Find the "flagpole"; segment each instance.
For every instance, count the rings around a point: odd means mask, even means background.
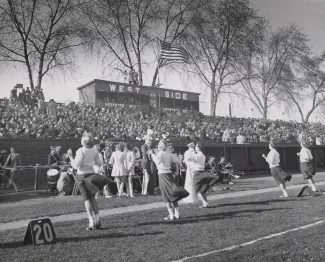
[[[160,85],[160,73],[159,75],[160,67],[160,53],[161,53],[159,41],[158,36],[157,39],[158,52],[157,61],[158,69],[157,73],[158,87],[158,106],[159,120],[160,118],[160,89],[159,91]]]

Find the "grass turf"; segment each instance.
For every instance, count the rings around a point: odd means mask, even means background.
[[[24,219],[29,219],[47,216],[54,216],[73,213],[85,212],[83,201],[80,196],[52,197],[46,196],[44,191],[36,193],[20,194],[8,194],[0,195],[0,210],[1,214],[0,219],[0,223],[9,222]],[[263,177],[261,178],[255,178],[234,180],[235,184],[233,185],[221,185],[217,186],[215,191],[210,191],[209,194],[225,194],[237,191],[255,190],[277,186],[272,177]],[[145,196],[139,195],[134,198],[116,198],[108,199],[102,198],[98,199],[98,203],[101,210],[106,209],[120,207],[136,205],[162,201],[161,195]],[[301,175],[294,175],[291,181],[288,185],[294,185],[304,183]],[[325,180],[325,173],[319,173],[315,178],[316,182]],[[227,187],[234,189],[223,191],[222,188]]]
[[[165,209],[152,210],[102,218],[103,230],[85,231],[87,220],[54,224],[58,243],[46,246],[21,246],[25,229],[8,231],[1,233],[1,255],[2,261],[56,261],[60,260],[77,261],[168,261],[198,254],[239,244],[261,237],[318,221],[324,217],[323,204],[325,196],[297,198],[279,199],[277,193],[268,193],[263,195],[221,200],[212,202],[212,209],[200,209],[195,205],[180,206],[182,219],[178,221],[166,222],[161,219],[167,214]],[[308,229],[246,247],[232,252],[227,252],[203,259],[194,261],[268,261],[300,261],[295,253],[297,248],[301,253],[304,248],[310,245],[307,238],[296,247],[289,238],[294,234],[304,234]],[[313,228],[316,240],[322,239],[323,231],[317,230],[323,225]],[[313,241],[314,251],[323,247],[323,241]],[[312,258],[321,260],[323,257],[320,252],[314,252]],[[298,236],[295,241],[299,242]],[[299,192],[295,191],[295,195]]]

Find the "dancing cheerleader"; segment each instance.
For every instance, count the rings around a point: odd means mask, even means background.
[[[193,176],[192,167],[193,161],[189,159],[191,155],[194,151],[195,153],[195,144],[196,143],[192,142],[187,145],[188,149],[189,148],[184,154],[184,161],[186,165],[186,175],[185,179],[184,188],[189,194],[189,196],[183,199],[183,202],[188,203],[194,203],[198,201],[198,199],[195,190],[193,180]]]
[[[313,157],[310,150],[307,147],[307,143],[304,139],[302,142],[301,140],[301,151],[298,153],[296,154],[299,156],[300,160],[300,168],[304,179],[306,179],[311,187],[312,191],[317,192],[317,191],[313,177],[316,173],[316,171],[311,162],[313,159]]]
[[[290,181],[292,177],[292,176],[284,172],[283,171],[279,164],[280,164],[280,156],[276,149],[276,145],[275,143],[271,141],[269,145],[270,150],[267,156],[266,157],[264,153],[262,156],[266,161],[269,165],[270,170],[272,175],[276,182],[279,186],[283,193],[280,197],[288,197],[288,193],[286,189],[286,184],[285,186],[286,181]]]
[[[204,154],[202,153],[203,147],[202,143],[197,143],[195,150],[197,152],[191,152],[190,158],[188,159],[193,161],[192,165],[193,179],[194,188],[197,195],[200,200],[201,200],[202,204],[199,208],[206,208],[210,207],[205,194],[208,190],[211,187],[216,184],[219,180],[219,176],[211,174],[210,172],[206,172],[204,171],[205,167],[205,162],[206,158]]]
[[[164,141],[160,141],[158,145],[158,150],[157,154],[152,153],[152,158],[156,165],[157,165],[160,190],[165,202],[169,215],[163,219],[167,221],[172,220],[181,218],[180,217],[178,201],[188,196],[188,192],[184,189],[176,184],[176,181],[174,177],[171,172],[171,164],[174,163],[179,164],[179,159],[174,155],[166,151],[166,145]]]
[[[98,150],[94,147],[93,136],[89,133],[85,133],[81,140],[82,147],[77,150],[75,159],[73,156],[71,148],[67,152],[71,161],[71,164],[73,168],[77,169],[77,173],[76,180],[79,190],[84,201],[89,221],[89,225],[85,230],[91,230],[102,227],[99,218],[99,212],[97,203],[94,195],[98,192],[98,188],[94,184],[92,178],[95,173],[94,166],[102,167],[103,163],[102,159],[99,156]]]

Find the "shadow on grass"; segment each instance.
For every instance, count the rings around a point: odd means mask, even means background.
[[[110,238],[108,239],[117,238],[140,237],[143,236],[153,236],[157,235],[164,234],[164,232],[158,231],[154,232],[152,232],[136,234],[123,234],[115,233],[103,235],[98,236],[92,235],[85,237],[76,237],[62,238],[58,238],[56,242],[54,243],[61,243],[63,244],[73,242],[82,242],[92,240]],[[22,240],[18,242],[15,242],[0,244],[0,249],[14,249],[22,247],[30,246],[32,245],[24,245]]]
[[[248,217],[252,216],[253,214],[257,214],[270,211],[281,210],[292,209],[290,208],[272,208],[268,209],[256,209],[250,210],[232,211],[220,213],[203,215],[197,216],[191,216],[182,218],[178,220],[168,221],[157,221],[137,224],[137,226],[153,225],[170,224],[187,224],[198,223],[204,221],[213,221],[227,219],[242,217]],[[252,215],[242,215],[238,216],[238,214],[242,214],[245,213],[251,213]]]

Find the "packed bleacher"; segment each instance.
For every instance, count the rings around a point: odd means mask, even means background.
[[[11,95],[10,99],[2,99],[0,107],[0,138],[5,139],[57,139],[80,138],[85,131],[89,131],[102,140],[113,138],[121,140],[143,140],[149,129],[158,139],[164,135],[176,139],[210,141],[234,143],[253,143],[275,141],[279,143],[296,143],[301,140],[302,136],[312,144],[320,145],[325,144],[324,127],[321,123],[312,123],[302,124],[294,121],[268,120],[249,118],[210,117],[194,111],[184,113],[180,110],[176,112],[167,112],[150,109],[146,106],[118,107],[111,105],[104,105],[96,106],[72,102],[67,105],[56,103],[52,98],[48,103],[44,103],[44,96],[39,92],[27,96]]]

